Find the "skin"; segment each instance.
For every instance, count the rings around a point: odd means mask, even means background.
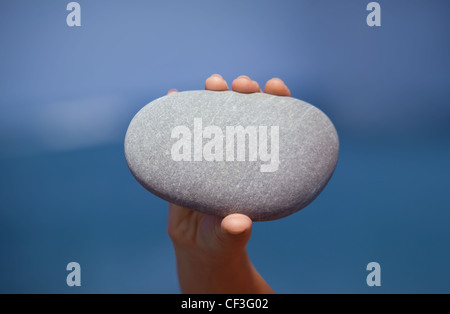
[[[252,294],[263,293],[275,293],[254,267],[248,255],[246,247],[252,231],[252,222],[250,218],[241,214],[232,214],[222,219],[218,217],[205,214],[183,207],[169,203],[168,233],[172,240],[175,250],[180,288],[183,293],[227,293],[231,294],[240,293],[248,293]],[[257,82],[252,80],[247,76],[240,76],[232,82],[232,90],[241,93],[253,93],[262,92]],[[273,78],[266,83],[264,92],[270,94],[281,96],[291,96],[290,91],[281,79]],[[229,90],[227,82],[217,73],[205,80],[205,89],[219,92]],[[177,93],[176,89],[171,89],[168,94]]]

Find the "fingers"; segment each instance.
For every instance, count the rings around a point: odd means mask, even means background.
[[[217,91],[227,91],[230,89],[229,88],[225,80],[218,74],[212,74],[205,82],[205,88],[206,90]]]
[[[236,92],[245,93],[251,93],[262,92],[257,82],[252,80],[247,76],[242,75],[235,79],[232,84],[232,90]],[[280,96],[291,96],[291,92],[282,80],[278,78],[273,78],[266,83],[264,92],[270,94]],[[213,91],[228,91],[229,89],[226,81],[218,74],[212,74],[205,82],[205,89]],[[175,88],[168,91],[168,95],[179,92]]]
[[[278,78],[273,78],[267,82],[265,86],[265,93],[266,93],[279,96],[291,96],[291,95],[290,91],[282,80]]]
[[[251,80],[248,76],[240,76],[234,80],[232,84],[232,90],[237,92],[244,93],[252,93],[261,92],[259,85],[256,81]]]
[[[241,246],[245,246],[249,239],[251,234],[252,226],[252,220],[248,216],[241,214],[232,214],[227,216],[222,220],[221,225],[221,233],[220,238],[225,244],[229,244]]]

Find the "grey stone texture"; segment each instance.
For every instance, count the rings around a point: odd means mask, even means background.
[[[156,196],[173,203],[206,213],[223,217],[232,213],[241,213],[247,215],[254,221],[264,221],[278,219],[294,213],[305,207],[317,197],[331,178],[337,163],[339,150],[339,140],[334,125],[322,111],[311,105],[295,98],[270,95],[261,93],[243,94],[230,91],[225,92],[205,91],[186,91],[162,97],[153,101],[140,110],[130,123],[125,140],[125,155],[130,170],[139,183]],[[219,127],[223,134],[223,161],[206,161],[198,147],[194,145],[194,119],[201,119],[203,129],[213,125]],[[237,161],[237,155],[234,155],[234,161],[227,161],[226,139],[227,127],[252,126],[258,131],[256,143],[246,136],[244,161]],[[189,153],[186,148],[175,151],[179,153],[186,153],[191,156],[191,161],[175,161],[172,154],[174,145],[182,138],[181,134],[171,134],[176,126],[186,126],[191,132],[192,139]],[[275,160],[275,153],[271,150],[275,140],[275,132],[273,127],[279,127],[279,164],[276,170],[271,172],[261,172],[262,166],[271,162],[262,160],[260,151],[262,143],[268,145],[267,153]],[[215,133],[209,138],[203,134],[204,138],[196,141],[206,147],[208,142],[217,137],[220,144],[220,133]],[[250,148],[255,148],[258,153],[257,160],[250,161]],[[266,141],[262,142],[260,126],[267,126]],[[200,152],[202,161],[194,161],[195,151]],[[232,146],[235,154],[238,149],[238,136]],[[212,152],[217,153],[218,145]]]

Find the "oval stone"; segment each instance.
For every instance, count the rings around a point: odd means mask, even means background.
[[[271,95],[262,93],[244,94],[231,91],[222,92],[208,91],[186,91],[165,96],[153,101],[139,111],[130,123],[125,140],[125,155],[129,168],[137,181],[153,194],[167,201],[209,214],[223,217],[232,213],[243,213],[255,221],[262,221],[278,219],[296,212],[311,203],[323,189],[333,174],[338,159],[339,145],[338,135],[331,121],[321,110],[298,99]]]

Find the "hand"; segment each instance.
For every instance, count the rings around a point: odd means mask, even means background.
[[[177,259],[178,272],[181,290],[185,293],[273,293],[273,291],[252,265],[246,250],[246,245],[251,235],[252,225],[251,219],[245,215],[239,214],[232,214],[222,219],[218,217],[201,213],[184,207],[169,203],[169,209],[168,232],[173,242]],[[245,76],[240,76],[232,82],[232,91],[244,93],[252,93],[261,92],[258,83]],[[290,96],[290,91],[280,79],[274,78],[266,82],[265,93],[281,96]],[[225,91],[229,90],[227,83],[220,75],[214,74],[205,81],[205,89],[215,91]],[[176,93],[178,90],[170,90],[168,94]]]

